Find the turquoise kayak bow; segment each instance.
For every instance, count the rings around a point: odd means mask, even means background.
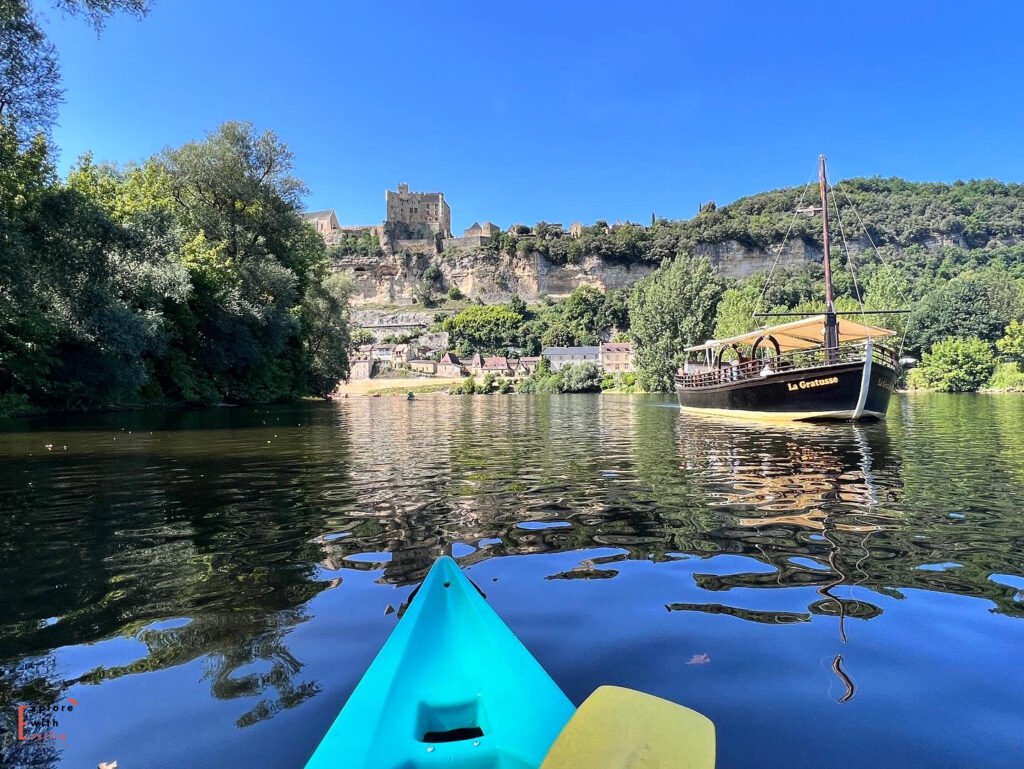
[[[390,769],[437,766],[466,768],[536,769],[576,708],[487,603],[451,558],[443,557],[436,562],[413,597],[409,607],[306,765],[306,769]]]
[[[481,593],[448,556],[436,561],[398,624],[307,763],[306,769],[563,769],[709,769],[715,765],[714,725],[699,713],[649,695],[615,687],[600,687],[577,711],[564,694],[485,601]]]

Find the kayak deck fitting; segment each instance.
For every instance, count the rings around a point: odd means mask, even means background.
[[[571,767],[711,767],[714,763],[714,727],[704,716],[655,697],[612,687],[602,687],[577,710],[450,557],[441,557],[413,596],[405,613],[307,763],[306,769],[413,769],[439,767],[454,769],[563,769]],[[682,745],[692,759],[704,758],[702,763],[689,762],[677,753]],[[647,733],[652,725],[659,733]]]

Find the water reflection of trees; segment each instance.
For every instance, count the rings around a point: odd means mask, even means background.
[[[347,448],[342,412],[322,411],[314,424],[236,424],[228,434],[205,431],[139,438],[132,450],[100,452],[94,447],[97,440],[111,441],[110,433],[72,435],[82,457],[18,453],[3,462],[17,484],[4,484],[3,507],[12,513],[2,541],[8,558],[0,559],[0,580],[5,598],[0,625],[0,702],[5,718],[17,704],[37,704],[60,697],[68,687],[164,669],[202,658],[211,694],[219,699],[262,698],[236,719],[243,727],[301,703],[320,690],[317,681],[303,678],[302,664],[287,648],[287,632],[309,618],[305,606],[317,594],[341,583],[339,576],[322,574],[323,550],[315,539],[324,532],[328,515],[321,492],[325,479],[344,486]],[[69,680],[59,676],[51,650],[120,636],[138,639],[145,647],[141,658],[125,665],[103,666]],[[56,749],[45,760],[24,750],[13,753],[3,766],[45,766],[58,760]],[[271,451],[265,447],[281,435],[288,449]]]
[[[889,425],[793,426],[700,420],[637,398],[455,399],[381,443],[356,437],[354,477],[361,479],[360,506],[347,538],[324,543],[331,562],[342,568],[381,568],[383,581],[402,585],[419,580],[435,557],[459,542],[473,550],[461,553],[465,564],[500,555],[581,550],[597,546],[622,549],[624,558],[662,560],[679,553],[703,556],[724,553],[744,555],[771,567],[727,575],[697,575],[700,586],[712,591],[746,588],[812,587],[827,591],[807,608],[810,613],[868,618],[879,612],[870,602],[844,598],[846,609],[828,591],[840,584],[856,584],[888,596],[910,587],[985,597],[1002,613],[1023,616],[1013,589],[988,580],[992,572],[1017,573],[1020,567],[1007,547],[992,547],[993,538],[1014,541],[1017,531],[966,531],[943,509],[992,490],[957,487],[943,500],[943,469],[930,464],[927,452],[908,451],[900,415]],[[957,426],[936,424],[933,443],[956,447]],[[391,553],[390,559],[375,565],[349,560],[370,550]],[[917,567],[950,559],[952,552],[962,568],[930,571]],[[522,523],[568,521],[569,527],[526,529]],[[590,567],[583,564],[569,576],[577,578]],[[379,420],[393,413],[383,408]]]
[[[751,560],[729,574],[696,573],[698,587],[717,595],[712,602],[669,604],[669,610],[726,614],[751,622],[781,624],[835,616],[840,634],[849,618],[872,619],[881,613],[871,594],[896,596],[908,587],[983,597],[1008,616],[1024,617],[1015,589],[988,579],[994,573],[1020,575],[1023,544],[1020,412],[1000,412],[991,419],[992,435],[974,431],[963,400],[897,411],[888,425],[790,427],[695,420],[651,397],[443,398],[429,404],[399,400],[352,401],[333,408],[254,412],[245,419],[217,414],[218,426],[191,415],[190,430],[112,444],[110,432],[78,434],[68,456],[57,458],[15,447],[5,455],[1,505],[6,512],[0,579],[7,600],[0,610],[0,659],[15,687],[0,688],[0,698],[56,697],[72,682],[92,683],[202,659],[213,697],[262,697],[258,706],[237,716],[243,726],[301,702],[318,690],[286,646],[288,631],[309,618],[308,602],[352,570],[373,571],[385,584],[406,585],[420,580],[439,554],[455,553],[465,565],[505,555],[582,551],[578,566],[548,576],[553,579],[615,579],[623,561],[737,554]],[[72,681],[62,681],[48,661],[54,648],[132,636],[145,644],[145,656],[129,664],[97,668]],[[807,607],[798,611],[753,610],[729,605],[731,589],[807,589]],[[961,566],[929,571],[918,567],[949,561]],[[153,623],[183,617],[173,628]],[[972,471],[948,471],[969,462]],[[850,584],[863,587],[854,600]]]

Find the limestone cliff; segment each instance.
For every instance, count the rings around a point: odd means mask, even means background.
[[[410,305],[415,303],[416,287],[431,264],[438,266],[445,289],[454,286],[467,296],[488,303],[505,302],[515,293],[527,301],[536,301],[546,296],[557,298],[567,295],[580,286],[588,285],[602,289],[627,288],[657,268],[657,264],[612,262],[589,256],[577,264],[556,264],[536,253],[525,256],[498,256],[481,249],[455,254],[432,254],[428,250],[406,251],[373,259],[349,259],[337,264],[337,268],[351,271],[356,284],[355,304],[386,305]],[[745,246],[733,240],[720,243],[698,245],[693,251],[710,258],[724,276],[740,278],[770,268],[776,254]],[[820,249],[798,238],[790,241],[779,256],[779,264],[786,266],[796,266],[807,261],[821,261]]]

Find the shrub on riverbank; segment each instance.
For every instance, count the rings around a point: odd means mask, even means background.
[[[908,387],[922,386],[927,389],[943,392],[961,392],[976,391],[987,383],[995,370],[997,361],[991,345],[977,337],[963,338],[954,337],[937,342],[930,352],[925,353],[920,367],[914,370],[908,380]]]
[[[1024,392],[1024,374],[1019,363],[1013,362],[1005,362],[998,365],[984,389],[1003,392]]]
[[[630,393],[643,392],[643,388],[638,384],[636,374],[629,372],[623,372],[621,373],[606,373],[601,382],[601,390],[623,393]]]
[[[516,388],[516,392],[533,394],[540,393],[565,393],[598,392],[602,389],[602,379],[600,370],[596,364],[591,361],[585,361],[577,364],[568,364],[557,371],[549,373],[539,370],[520,382]]]

